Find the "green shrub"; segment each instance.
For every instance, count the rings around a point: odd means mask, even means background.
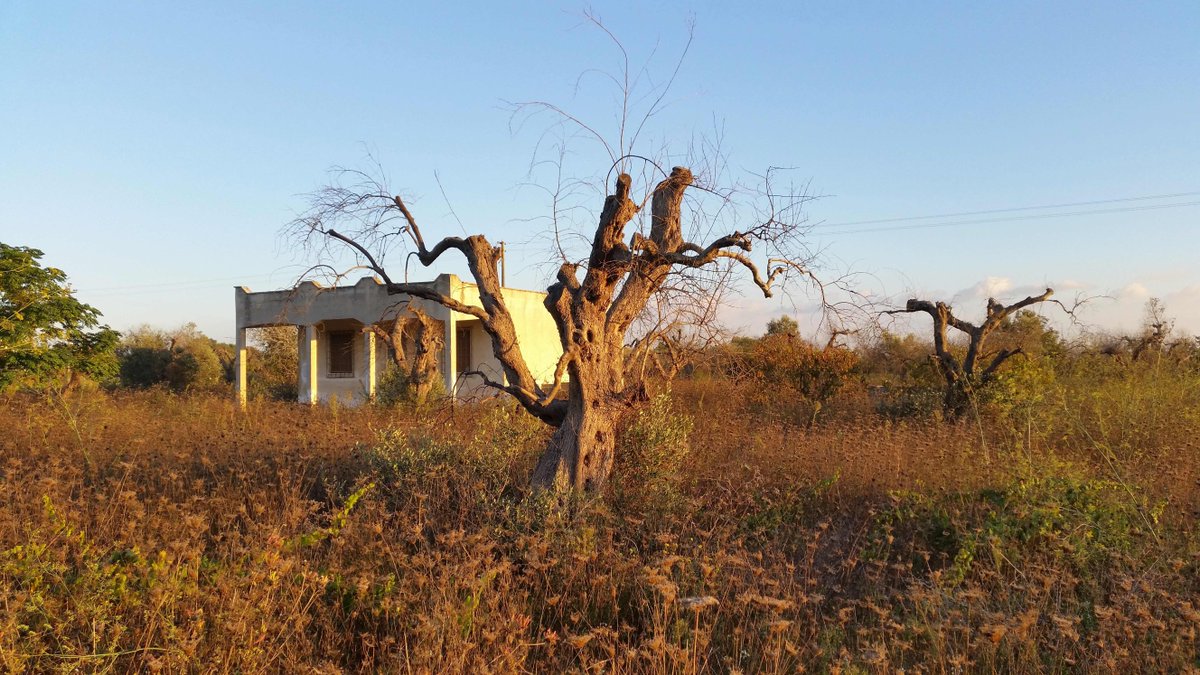
[[[480,454],[491,454],[499,461],[523,464],[536,457],[543,450],[551,428],[506,397],[480,403],[483,413],[476,425],[472,444]]]
[[[1056,400],[1059,388],[1055,372],[1051,363],[1047,359],[1024,358],[1018,357],[1011,360],[982,391],[981,401],[988,410],[1003,417],[1019,417],[1028,418],[1036,412],[1048,409],[1048,404]]]
[[[838,347],[818,348],[793,334],[780,332],[771,333],[769,328],[769,334],[754,342],[740,357],[740,368],[756,386],[751,397],[751,412],[757,416],[778,415],[784,420],[810,426],[815,423],[822,409],[845,385],[858,364],[858,355],[850,350]]]
[[[371,470],[378,472],[383,483],[392,485],[406,483],[423,482],[456,469],[461,449],[449,443],[439,441],[426,435],[410,434],[401,430],[390,429],[379,432],[375,443],[360,450],[360,455]]]
[[[463,512],[474,509],[482,502],[493,503],[513,484],[511,474],[512,465],[507,455],[461,443],[447,441],[425,434],[415,434],[394,430],[386,430],[378,434],[376,442],[359,450],[360,457],[394,507],[401,510],[419,504],[438,511]]]
[[[376,390],[376,404],[390,406],[415,405],[415,390],[405,369],[391,363],[384,371],[377,381]],[[444,399],[446,394],[444,382],[439,377],[435,377],[432,382],[426,405],[432,404]]]
[[[670,507],[681,497],[678,489],[679,469],[690,451],[689,438],[694,425],[692,417],[673,408],[670,392],[654,397],[646,407],[639,411],[622,435],[617,454],[613,481],[615,492],[621,500],[632,500],[650,507]]]
[[[1137,490],[1118,482],[1091,477],[1065,462],[1050,460],[1036,465],[1028,464],[1017,471],[1019,475],[1003,488],[982,490],[972,494],[938,498],[915,492],[895,492],[892,506],[876,517],[873,553],[899,561],[906,557],[914,566],[927,565],[931,571],[941,570],[940,581],[952,587],[971,575],[979,557],[989,553],[992,566],[1001,570],[1031,559],[1048,558],[1066,563],[1082,576],[1095,578],[1113,555],[1129,553],[1139,540],[1156,539],[1158,522],[1165,504],[1150,504]]]
[[[188,323],[171,333],[158,331],[147,326],[136,328],[126,334],[116,352],[118,360],[121,385],[133,388],[147,388],[163,384],[176,392],[193,391],[217,391],[225,385],[226,371],[217,352],[218,343],[201,333],[193,323]]]

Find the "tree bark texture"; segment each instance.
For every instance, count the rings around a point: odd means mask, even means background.
[[[754,236],[735,232],[702,246],[683,239],[680,204],[694,177],[688,168],[676,167],[650,194],[651,217],[648,237],[636,232],[627,240],[624,229],[641,209],[630,197],[632,178],[623,172],[616,179],[613,194],[606,197],[586,265],[562,264],[543,304],[554,319],[563,352],[550,385],[538,382],[525,361],[497,274],[498,251],[483,236],[447,237],[428,248],[415,220],[400,197],[390,198],[386,208],[399,210],[407,224],[401,231],[410,237],[421,265],[430,266],[446,251],[455,250],[464,256],[478,289],[480,305],[468,305],[427,285],[394,282],[363,244],[330,228],[313,228],[355,249],[384,281],[389,292],[424,299],[479,319],[504,373],[503,381],[492,381],[485,373],[465,373],[513,396],[529,412],[556,429],[531,479],[535,487],[553,490],[595,490],[603,486],[612,470],[616,448],[615,430],[623,414],[646,398],[643,381],[626,382],[625,339],[631,326],[675,268],[700,268],[723,259],[745,267],[764,295],[770,297],[772,283],[792,262],[770,259],[765,278],[747,255]],[[359,202],[341,195],[338,204]],[[564,384],[568,393],[565,399],[559,396]]]
[[[389,331],[377,325],[369,327],[389,348],[394,367],[404,370],[413,401],[419,404],[427,402],[437,381],[438,354],[443,344],[443,332],[435,320],[419,308],[410,306],[407,310],[413,317],[396,316]],[[409,337],[414,342],[411,354],[405,348],[405,341]]]

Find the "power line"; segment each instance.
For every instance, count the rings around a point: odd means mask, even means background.
[[[1137,201],[1168,199],[1200,195],[1200,191],[1166,194],[1138,196],[1120,198],[1031,206],[1012,207],[996,209],[969,211],[929,215],[899,217],[831,223],[821,223],[814,226],[816,228],[828,228],[901,222],[980,215],[1036,210],[1065,208]]]
[[[826,233],[830,235],[841,235],[904,230],[929,229],[955,226],[1004,222],[1034,220],[1052,218],[1155,210],[1187,207],[1200,206],[1200,201],[1192,201],[1170,204],[1148,205],[1120,208],[1101,209],[1069,212],[1062,212],[958,221],[940,223],[918,224],[847,230]]]
[[[1200,200],[1176,203],[1026,215],[955,221],[939,223],[917,224],[843,230],[827,233],[833,235],[843,235],[905,230],[928,229],[968,225],[1045,219],[1050,218],[1132,212],[1200,206]],[[1200,190],[1170,194],[1150,195],[1034,206],[1027,206],[927,215],[815,224],[814,229],[906,222],[968,216],[1106,204],[1166,199],[1200,195]],[[272,278],[274,274],[255,275],[202,280],[182,281],[96,288],[76,288],[77,292],[88,294],[121,295],[160,291],[196,290],[212,287],[205,284],[264,280]]]

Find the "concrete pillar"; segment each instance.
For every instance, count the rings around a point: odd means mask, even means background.
[[[313,325],[300,326],[298,333],[298,363],[299,369],[298,378],[299,402],[314,404],[319,403],[318,382],[319,373],[318,366],[317,326]]]
[[[236,390],[239,406],[243,409],[247,407],[248,393],[247,381],[248,351],[246,341],[246,328],[237,327],[236,332]]]
[[[376,334],[371,330],[364,331],[364,349],[365,353],[364,366],[365,390],[369,401],[374,401],[376,394],[377,371],[376,370]]]
[[[453,399],[458,398],[455,389],[457,377],[457,346],[456,342],[457,334],[454,312],[450,310],[444,323],[445,329],[445,334],[443,352],[443,376],[447,394]]]

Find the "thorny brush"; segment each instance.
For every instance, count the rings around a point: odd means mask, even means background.
[[[133,395],[94,392],[64,420],[61,404],[16,397],[0,408],[0,663],[5,671],[332,672],[895,672],[1195,671],[1200,665],[1200,555],[1195,528],[1200,462],[1193,442],[1200,430],[1200,395],[1183,373],[1147,373],[1057,389],[1029,406],[970,425],[878,417],[852,389],[829,405],[819,425],[760,422],[762,400],[723,385],[683,381],[632,424],[625,441],[631,456],[606,497],[559,504],[524,487],[546,431],[524,413],[506,405],[488,404],[407,414],[404,409],[333,409],[258,402],[244,415],[227,399],[150,392]]]

